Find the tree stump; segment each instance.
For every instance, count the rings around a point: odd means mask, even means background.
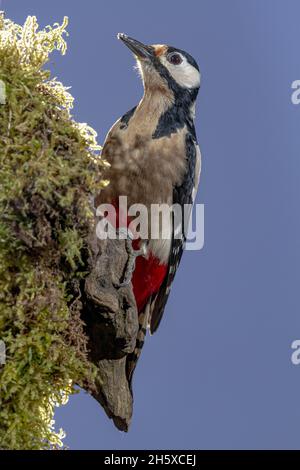
[[[126,355],[134,351],[138,329],[138,314],[131,283],[127,286],[119,287],[124,273],[128,257],[124,240],[98,240],[95,233],[89,240],[91,255],[89,262],[90,267],[89,274],[85,281],[83,297],[83,317],[89,342],[88,344],[90,359],[96,366],[98,370],[96,382],[96,391],[91,393],[94,397],[103,407],[108,417],[112,419],[117,428],[123,431],[128,431],[132,415],[133,398],[126,373]]]

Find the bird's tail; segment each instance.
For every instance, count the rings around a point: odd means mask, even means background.
[[[137,335],[136,344],[134,351],[130,354],[128,354],[126,368],[128,380],[131,390],[133,373],[135,369],[136,365],[141,353],[144,343],[150,316],[151,301],[149,301],[146,306],[143,312],[139,313],[139,330]]]

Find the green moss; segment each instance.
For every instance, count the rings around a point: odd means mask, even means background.
[[[62,404],[74,390],[74,383],[93,387],[94,368],[87,359],[86,340],[80,318],[80,304],[78,286],[85,273],[87,254],[85,238],[93,218],[88,197],[106,183],[101,180],[101,169],[105,163],[101,159],[96,141],[96,134],[88,125],[75,123],[70,114],[73,100],[62,84],[50,78],[50,74],[44,67],[51,52],[56,49],[65,54],[66,44],[64,37],[67,20],[39,32],[36,17],[28,17],[23,27],[18,25],[0,15],[0,252],[0,339],[5,342],[7,355],[6,364],[0,367],[0,448],[19,449],[46,449],[61,445],[62,432],[55,432],[52,419],[55,404]]]

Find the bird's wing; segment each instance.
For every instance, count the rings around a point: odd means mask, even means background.
[[[185,244],[186,238],[186,234],[184,229],[184,210],[182,211],[182,219],[178,221],[173,217],[172,240],[168,268],[168,272],[159,292],[153,302],[151,310],[150,331],[152,334],[157,330],[163,315],[170,291],[171,286],[181,259]],[[192,207],[194,196],[198,186],[200,169],[200,151],[192,134],[188,133],[186,137],[187,167],[185,175],[181,184],[173,188],[173,204],[179,204],[184,209],[184,204],[188,204]],[[178,233],[178,229],[182,234],[182,238],[176,238],[174,234]],[[191,214],[185,214],[187,218]]]
[[[140,355],[143,346],[148,324],[150,323],[150,332],[153,333],[157,330],[163,315],[170,291],[170,288],[175,276],[184,248],[186,238],[182,230],[183,237],[179,239],[175,238],[176,226],[176,220],[173,219],[172,240],[168,271],[164,281],[158,293],[150,298],[143,312],[139,314],[139,330],[135,348],[133,352],[127,356],[127,375],[130,387],[133,373]],[[198,187],[201,163],[201,157],[199,148],[193,136],[189,133],[186,138],[187,157],[188,165],[185,176],[181,184],[173,189],[173,203],[177,203],[184,207],[184,204],[193,204],[196,191]],[[183,218],[179,223],[183,225]]]
[[[135,348],[133,352],[127,356],[127,375],[130,386],[134,370],[141,353],[147,331],[147,327],[150,322],[150,332],[153,333],[157,330],[163,315],[170,291],[170,288],[174,278],[183,253],[186,238],[183,229],[183,238],[175,238],[178,221],[182,227],[184,220],[176,221],[173,216],[172,240],[167,274],[163,283],[158,293],[150,298],[143,312],[139,314],[139,330]],[[173,191],[173,204],[177,203],[184,207],[184,204],[193,204],[196,191],[198,186],[201,166],[201,157],[199,148],[194,138],[191,134],[187,134],[186,141],[186,146],[188,166],[181,185],[176,186]]]

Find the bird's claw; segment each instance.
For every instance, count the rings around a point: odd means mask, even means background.
[[[124,287],[130,284],[134,270],[135,270],[136,258],[139,256],[145,256],[146,254],[146,249],[144,244],[142,244],[141,248],[137,250],[134,249],[132,245],[133,237],[129,230],[127,233],[127,237],[125,241],[126,250],[128,254],[128,258],[126,264],[125,271],[123,275],[123,279],[121,283],[120,281],[119,287]]]

